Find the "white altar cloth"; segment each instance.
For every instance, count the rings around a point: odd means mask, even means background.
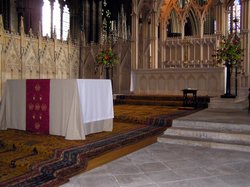
[[[100,79],[71,79],[59,80],[55,79],[50,81],[50,125],[49,134],[56,135],[65,136],[65,139],[73,140],[84,139],[87,134],[105,131],[112,131],[113,127],[113,120],[114,116],[113,105],[112,89],[110,80]],[[8,80],[5,85],[5,89],[2,100],[0,111],[0,130],[5,130],[9,128],[22,130],[26,130],[26,80]]]

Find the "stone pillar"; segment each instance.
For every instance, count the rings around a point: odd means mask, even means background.
[[[48,0],[50,1],[51,11],[51,27],[50,25],[51,32],[50,34],[52,39],[53,36],[53,29],[54,25],[53,20],[53,16],[54,12],[53,14],[54,10],[54,4],[55,0]]]
[[[181,23],[181,39],[182,39],[181,43],[182,41],[181,46],[181,60],[183,63],[186,59],[185,60],[186,56],[185,58],[186,48],[186,44],[187,46],[185,39],[184,41],[185,35],[185,22],[182,18]],[[176,54],[175,53],[175,58],[173,59],[177,60],[178,58]],[[177,45],[175,45],[176,49],[177,52],[178,50]]]
[[[204,45],[206,45],[203,41],[200,45],[200,58],[198,58],[202,61],[200,62],[203,62],[204,56]],[[200,32],[199,30],[200,34],[200,38],[202,39],[204,35],[204,19],[201,19],[200,22]]]
[[[38,55],[39,71],[39,76],[38,74],[39,78],[38,76],[39,79],[43,78],[41,68],[42,60],[41,60],[43,56],[43,52],[42,37],[42,23],[40,20],[39,25],[38,40]]]
[[[203,17],[202,19],[201,17],[200,24],[199,37],[202,38],[203,38],[204,34],[204,27],[205,17]]]
[[[215,3],[215,16],[216,24],[215,33],[218,34],[225,34],[226,32],[227,19],[226,12],[226,7],[224,3],[223,5],[220,1],[217,1],[216,5]]]
[[[244,49],[243,64],[243,70],[247,76],[249,77],[250,75],[250,42],[249,44],[250,38],[250,1],[248,0],[242,0],[241,3],[241,35],[242,49]],[[249,85],[249,81],[250,81],[248,77],[248,85]]]
[[[101,44],[103,44],[102,31],[102,0],[99,1],[98,10],[98,42]]]
[[[167,35],[166,24],[166,20],[164,19],[162,19],[160,23],[160,46],[159,44],[160,48],[160,52],[161,50],[159,59],[160,65],[158,62],[158,67],[159,65],[162,69],[163,68],[163,64],[166,60],[166,55],[165,44]]]
[[[138,53],[139,51],[138,57],[140,53],[142,57],[142,59],[138,59],[138,68],[141,68],[146,69],[150,68],[151,58],[151,46],[148,45],[152,45],[150,43],[150,25],[147,20],[146,20],[142,22],[141,31],[139,35],[140,40],[138,41],[141,42],[137,45],[141,46],[138,49]],[[148,50],[149,52],[148,51],[147,56],[144,52]]]
[[[3,54],[2,50],[4,45],[4,37],[3,39],[4,27],[3,22],[2,15],[0,15],[0,52],[1,50],[0,55],[0,98],[2,98],[3,90],[4,75],[2,74],[4,74],[3,69],[3,65],[2,61],[3,59],[3,55],[1,54]]]
[[[139,45],[138,47],[139,42],[138,37],[139,39],[139,26],[138,28],[139,22],[139,6],[140,0],[132,0],[132,28],[131,45],[131,69],[133,70],[138,69],[138,51]]]
[[[92,41],[95,42],[96,42],[96,19],[97,21],[96,15],[97,17],[96,12],[96,7],[97,9],[96,5],[96,1],[94,0],[92,2],[92,17],[91,15],[92,19],[92,24],[91,22],[92,30]]]
[[[158,7],[158,1],[154,1],[153,4],[153,10],[151,18],[152,18],[151,23],[151,48],[152,53],[151,57],[152,61],[152,65],[151,68],[156,69],[158,68],[158,22],[159,24],[158,19],[157,13]]]
[[[88,43],[90,40],[90,27],[89,29],[90,23],[90,7],[89,0],[86,0],[84,6],[84,24],[86,40]]]
[[[23,17],[21,17],[20,28],[20,56],[21,72],[21,79],[25,79],[26,77],[25,73],[26,73],[25,69],[24,58],[24,41],[25,33],[24,28]]]
[[[60,39],[63,40],[63,20],[64,22],[63,18],[64,6],[64,2],[61,0],[59,1],[60,7]]]

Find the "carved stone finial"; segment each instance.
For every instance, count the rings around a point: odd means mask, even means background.
[[[3,30],[4,29],[3,22],[2,15],[0,15],[0,30]]]
[[[84,30],[82,31],[81,32],[81,41],[83,45],[86,45],[86,41],[85,32]]]
[[[53,37],[52,35],[53,39],[56,39],[57,37],[56,30],[56,26],[54,26],[54,28]]]
[[[21,18],[20,29],[20,33],[23,34],[24,34],[24,23],[22,15]]]
[[[33,32],[31,27],[29,31],[29,36],[33,37],[31,36],[33,36]]]
[[[39,21],[39,25],[38,36],[41,37],[42,35],[42,23],[43,22]]]
[[[70,30],[68,30],[68,34],[67,41],[70,42],[71,41]]]

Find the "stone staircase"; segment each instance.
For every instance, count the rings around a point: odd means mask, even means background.
[[[233,150],[241,151],[250,152],[250,125],[248,119],[250,122],[250,114],[244,113],[246,114],[239,123],[236,124],[235,121],[227,122],[221,122],[193,120],[187,120],[177,119],[173,121],[172,127],[168,128],[164,133],[164,135],[160,136],[157,141],[172,144],[179,144],[186,145],[201,146],[215,148]]]

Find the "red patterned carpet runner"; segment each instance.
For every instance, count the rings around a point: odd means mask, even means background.
[[[50,95],[50,81],[49,79],[41,80],[34,79],[32,80],[26,80],[26,130],[31,132],[43,134],[49,134],[49,107],[50,99],[49,101]]]

